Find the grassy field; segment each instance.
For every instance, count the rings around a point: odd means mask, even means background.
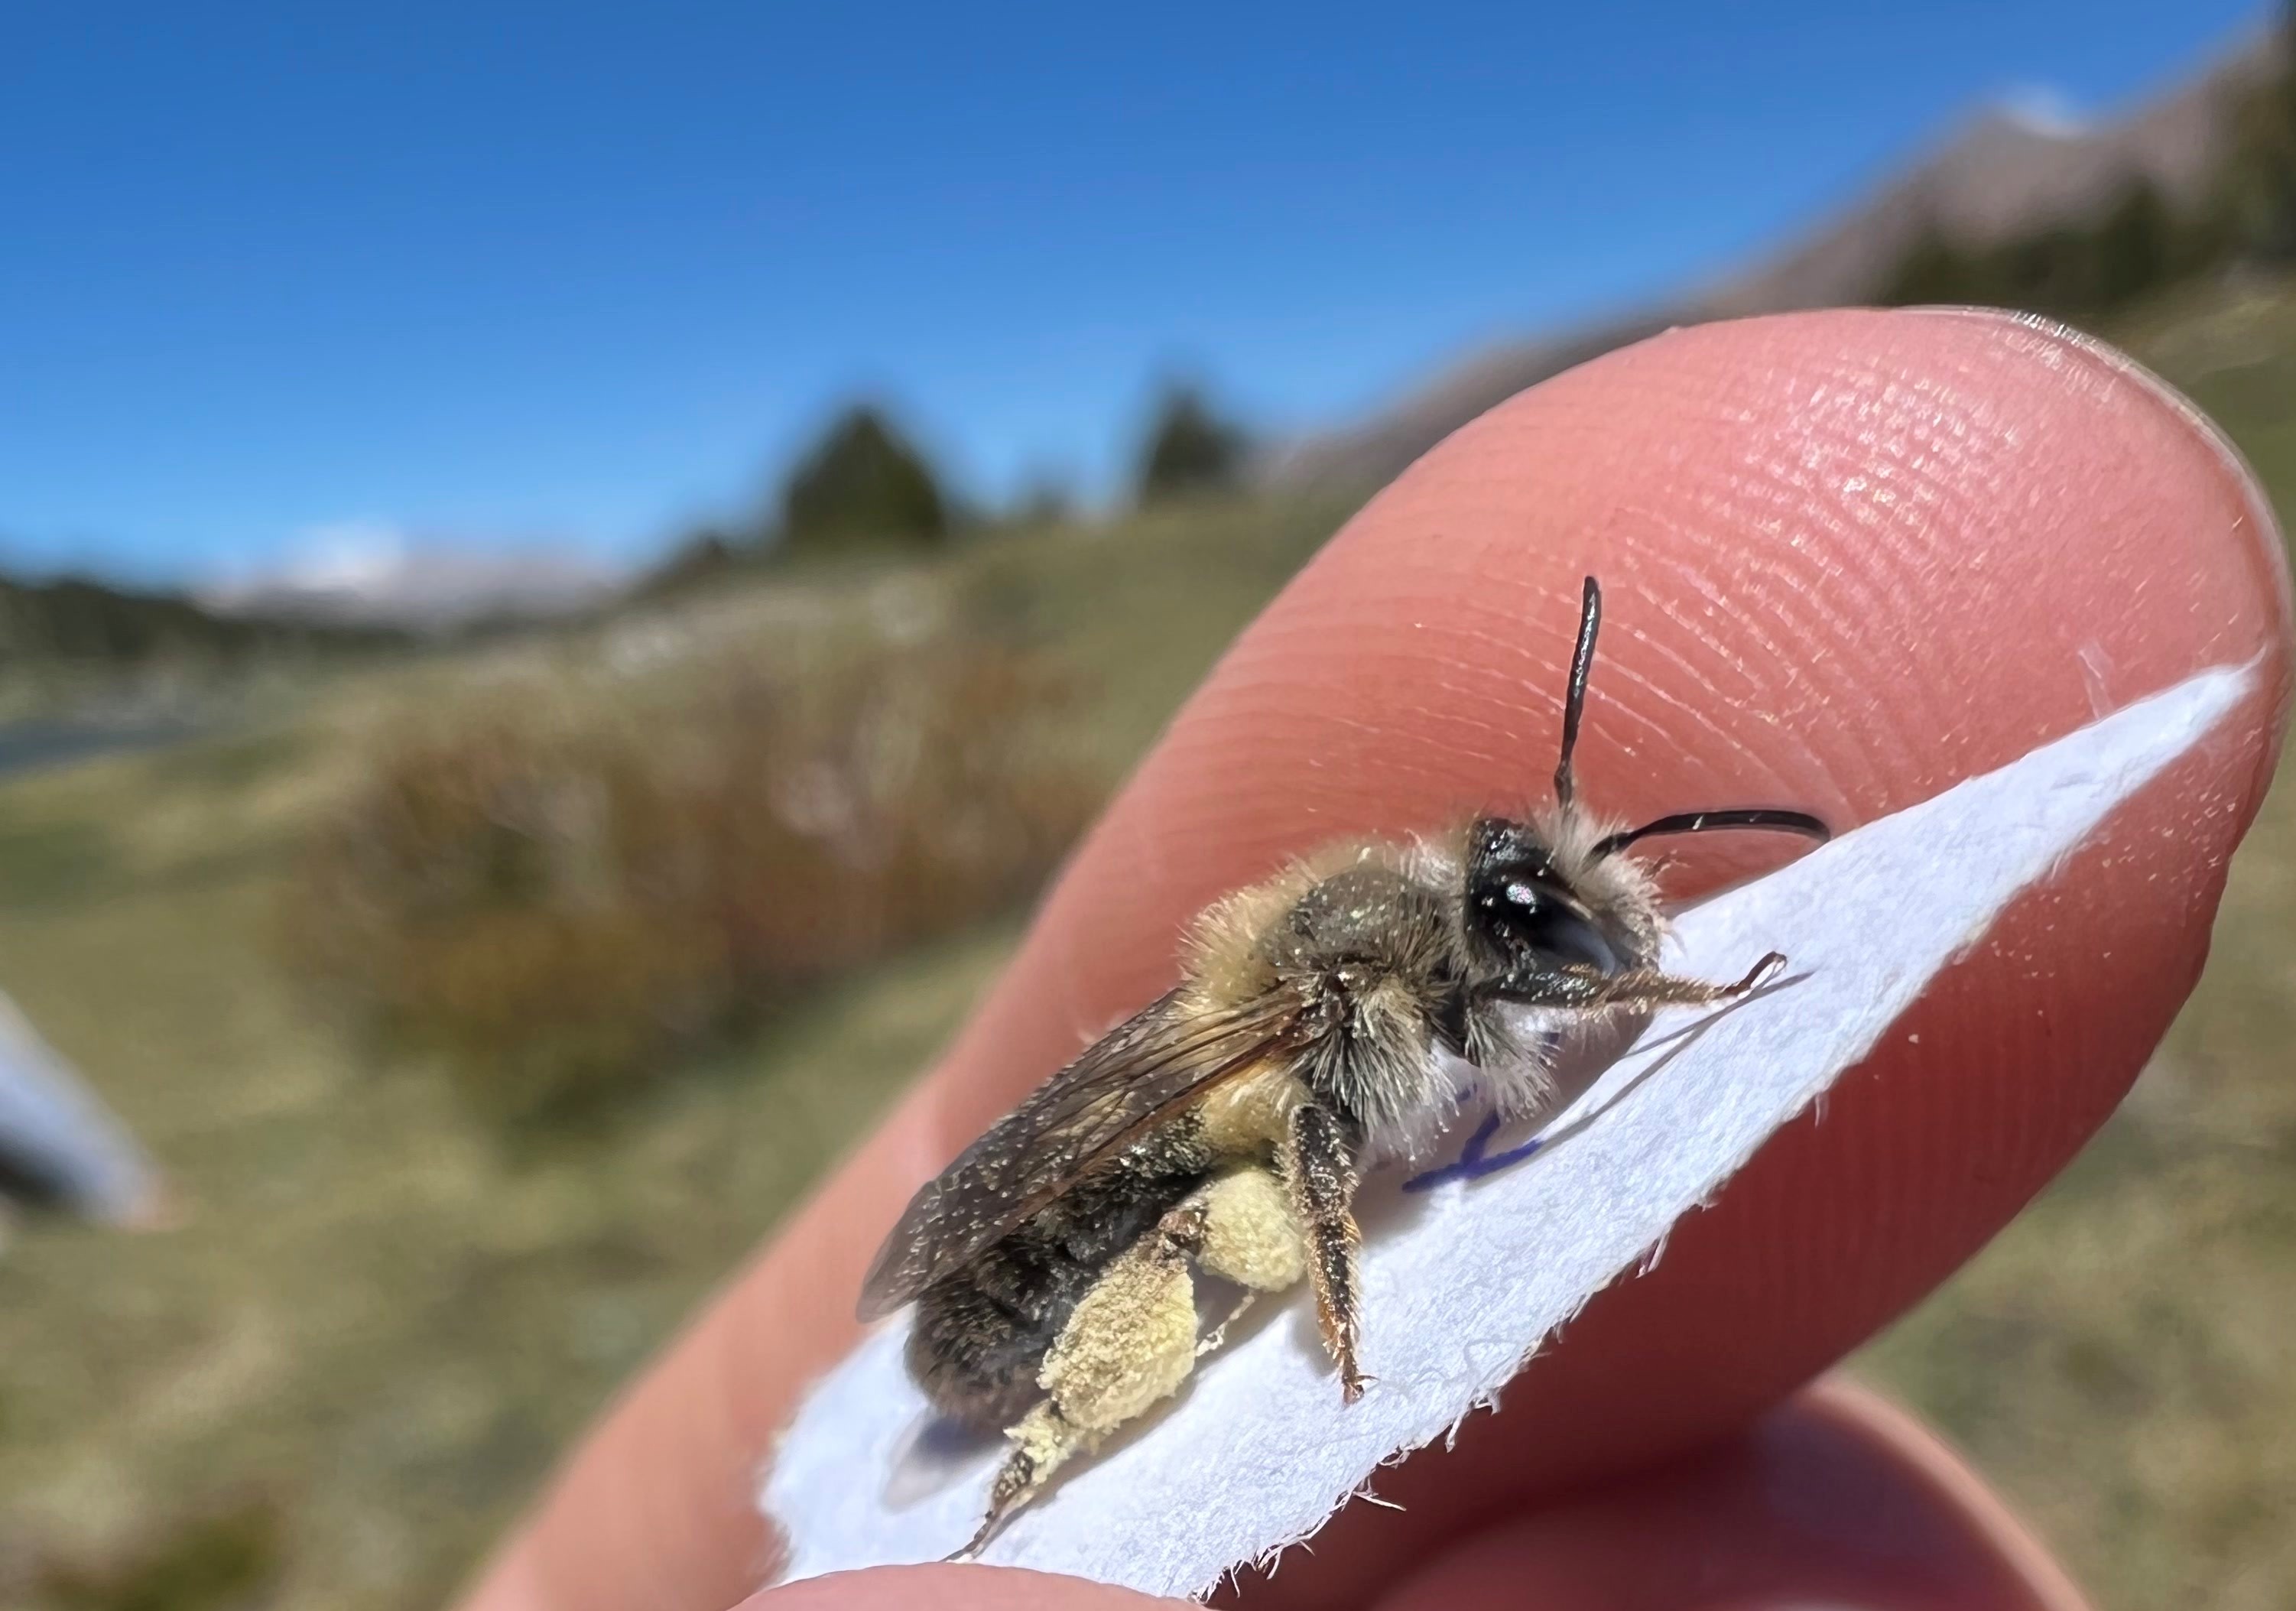
[[[504,678],[575,670],[654,635],[755,635],[794,610],[854,607],[886,615],[956,613],[1054,646],[1086,685],[1078,742],[1112,780],[1234,632],[1345,513],[1334,504],[1180,509],[1108,533],[1015,532],[918,572],[741,591],[596,637],[372,673],[201,743],[31,775],[0,785],[0,981],[166,1159],[184,1199],[182,1229],[144,1237],[27,1227],[0,1255],[0,1604],[150,1611],[246,1605],[415,1607],[445,1595],[605,1395],[929,1057],[992,974],[1013,938],[1009,921],[898,958],[584,1124],[505,1134],[421,1062],[378,1060],[291,982],[278,956],[279,912],[299,835],[356,777],[364,744],[398,713]],[[2296,1091],[2280,1073],[2296,1033],[2296,790],[2284,779],[2235,869],[2208,978],[2139,1092],[2064,1178],[1965,1271],[1864,1353],[1857,1367],[1941,1424],[2116,1611],[2182,1603],[2259,1608],[2296,1603]],[[2131,343],[2221,416],[2296,510],[2296,297],[2217,297],[2157,312]]]
[[[1012,941],[1010,924],[912,954],[775,1022],[767,1032],[582,1123],[506,1134],[421,1063],[377,1064],[291,979],[279,953],[283,895],[305,826],[354,781],[373,735],[468,690],[538,676],[570,683],[617,654],[699,652],[836,609],[902,620],[973,616],[1022,641],[1054,637],[1084,687],[1076,742],[1111,781],[1235,631],[1340,520],[1340,505],[1182,511],[1091,538],[1060,530],[993,539],[943,568],[757,590],[554,645],[518,647],[338,683],[295,712],[201,743],[28,776],[0,785],[0,980],[51,1040],[86,1069],[171,1170],[187,1215],[180,1230],[145,1237],[28,1226],[0,1255],[0,1603],[145,1611],[245,1604],[406,1608],[443,1597],[609,1392],[915,1073],[957,1023]]]

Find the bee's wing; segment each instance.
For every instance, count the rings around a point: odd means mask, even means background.
[[[1181,1012],[1176,990],[1115,1028],[1040,1087],[916,1195],[879,1252],[865,1280],[858,1311],[865,1321],[889,1313],[970,1259],[1072,1186],[1089,1169],[1225,1081],[1249,1070],[1292,1040],[1300,1013],[1295,993],[1279,989],[1218,1013]]]

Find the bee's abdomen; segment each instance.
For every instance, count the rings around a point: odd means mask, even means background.
[[[1037,1378],[1044,1359],[1077,1303],[1116,1257],[1131,1246],[1207,1178],[1207,1171],[1178,1138],[1152,1155],[1128,1158],[1082,1181],[959,1270],[927,1288],[918,1300],[906,1355],[911,1373],[938,1410],[979,1431],[1000,1430],[1015,1422],[1045,1396]]]

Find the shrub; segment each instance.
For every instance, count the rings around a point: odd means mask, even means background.
[[[291,901],[290,931],[296,956],[395,1037],[444,1054],[448,1069],[489,1108],[518,1115],[644,1080],[693,1044],[843,971],[1027,899],[1095,810],[1099,789],[1061,756],[1053,721],[1062,690],[1041,666],[997,645],[942,643],[812,664],[723,659],[638,698],[558,704],[537,695],[387,747],[362,787],[310,842]]]

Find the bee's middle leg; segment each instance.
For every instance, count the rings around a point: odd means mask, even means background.
[[[1354,1143],[1337,1114],[1310,1102],[1294,1110],[1279,1160],[1292,1208],[1307,1241],[1308,1271],[1313,1286],[1324,1342],[1340,1373],[1343,1401],[1351,1404],[1360,1398],[1367,1379],[1357,1364],[1361,1300],[1357,1255],[1361,1235],[1351,1210],[1357,1178]]]

